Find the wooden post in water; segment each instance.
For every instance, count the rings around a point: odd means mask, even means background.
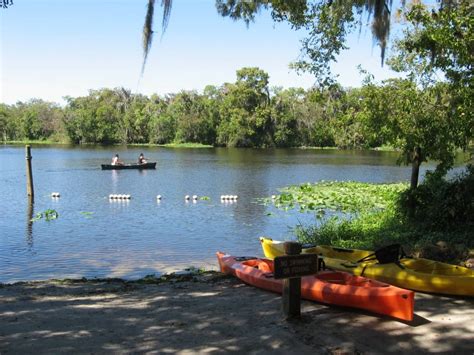
[[[283,278],[283,311],[287,319],[296,318],[301,316],[301,277]],[[301,244],[296,242],[284,242],[285,255],[299,255],[302,250]]]
[[[30,145],[26,145],[25,149],[26,153],[26,166],[27,186],[27,194],[29,198],[29,202],[32,203],[34,202],[34,193],[33,180],[31,164],[31,160],[32,158],[31,153],[31,149]]]

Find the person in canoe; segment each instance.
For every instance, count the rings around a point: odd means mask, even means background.
[[[115,166],[116,165],[124,165],[123,160],[122,162],[119,158],[119,154],[117,154],[113,157],[111,165]]]
[[[139,156],[138,160],[138,164],[145,164],[147,163],[147,159],[144,156],[142,152]]]

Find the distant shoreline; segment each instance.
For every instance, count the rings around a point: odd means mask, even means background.
[[[24,141],[3,141],[2,145],[53,145],[76,146],[90,146],[113,147],[119,146],[136,147],[154,147],[177,148],[230,148],[228,147],[221,147],[197,143],[173,143],[163,144],[143,143],[121,144],[104,144],[90,143],[78,144],[62,142],[58,142],[45,140],[26,140]],[[333,150],[344,151],[345,149],[329,146],[325,147],[309,146],[300,146],[298,147],[269,147],[249,148],[252,149],[257,149],[261,150],[272,149],[291,149],[314,150]],[[366,150],[373,151],[386,151],[397,152],[396,148],[385,146],[380,147],[359,149],[346,149],[349,150],[358,150],[362,151]],[[232,147],[232,149],[249,149],[248,147],[242,148],[236,147]]]

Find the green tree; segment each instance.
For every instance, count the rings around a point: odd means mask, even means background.
[[[439,162],[438,168],[444,171],[453,164],[456,148],[454,131],[448,118],[449,112],[447,106],[449,99],[449,95],[444,84],[440,84],[420,90],[413,81],[404,79],[389,79],[380,88],[368,82],[363,89],[363,99],[367,101],[365,108],[365,123],[369,132],[382,137],[385,142],[400,150],[401,154],[400,162],[412,165],[411,188],[416,189],[418,182],[420,165],[427,160],[434,160]],[[377,102],[375,109],[371,105]],[[383,109],[379,109],[383,105]]]
[[[176,122],[176,135],[175,140],[178,142],[187,142],[213,144],[215,135],[215,127],[212,126],[212,122],[206,111],[205,102],[203,96],[194,91],[183,91],[174,96],[168,107],[169,114],[175,118]]]
[[[124,138],[123,128],[123,116],[122,103],[114,90],[108,89],[91,90],[88,96],[75,98],[66,98],[68,102],[66,110],[66,127],[68,135],[72,142],[79,143],[99,143],[108,144],[112,143],[123,142]]]
[[[19,102],[8,110],[5,111],[6,117],[6,123],[4,133],[8,133],[9,137],[15,139],[24,139],[33,140],[50,139],[55,134],[57,140],[63,131],[63,111],[57,104],[37,99],[33,99],[27,102]]]
[[[11,134],[9,131],[9,124],[8,124],[11,119],[12,113],[11,114],[11,109],[8,105],[4,104],[0,104],[0,133],[3,141],[6,141],[11,138]]]
[[[243,68],[237,71],[237,80],[235,84],[229,84],[224,87],[226,92],[221,107],[221,114],[222,120],[218,129],[218,144],[229,146],[244,147],[253,147],[268,146],[273,144],[270,132],[271,124],[271,114],[268,81],[269,77],[267,73],[258,68]]]
[[[124,124],[122,130],[127,143],[148,143],[150,140],[149,123],[150,125],[151,116],[148,111],[147,108],[149,101],[148,97],[139,94],[137,95],[133,95],[125,112],[123,120]]]
[[[447,111],[446,119],[449,124],[449,130],[451,134],[450,144],[454,147],[467,148],[474,135],[474,11],[474,4],[468,0],[452,1],[452,6],[446,6],[435,9],[431,9],[416,3],[406,9],[403,15],[408,25],[403,36],[396,44],[396,54],[389,62],[393,69],[408,73],[410,78],[424,88],[431,89],[439,81],[444,81],[443,90],[450,94],[444,96],[445,111]],[[449,160],[442,165],[449,168]]]
[[[172,142],[174,140],[176,133],[176,119],[168,113],[168,107],[170,99],[163,99],[156,95],[152,95],[150,100],[145,109],[146,112],[150,117],[148,128],[150,133],[149,140],[150,143],[159,144],[164,144]]]
[[[304,109],[305,91],[300,88],[292,88],[285,90],[275,87],[271,101],[272,113],[272,132],[275,145],[279,147],[292,147],[300,145],[300,140],[298,134],[298,123],[304,113]]]

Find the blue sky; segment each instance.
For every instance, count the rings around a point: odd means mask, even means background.
[[[10,8],[0,10],[1,21],[0,64],[1,72],[0,102],[10,104],[35,98],[62,103],[62,97],[87,95],[89,89],[124,87],[148,95],[153,93],[162,94],[194,89],[201,91],[207,84],[220,85],[226,82],[234,82],[236,70],[248,66],[257,66],[270,74],[270,86],[309,88],[315,81],[311,75],[298,75],[288,68],[288,64],[297,58],[304,33],[294,31],[285,23],[274,23],[268,13],[263,13],[247,28],[245,23],[220,17],[215,9],[214,0],[174,0],[169,26],[165,34],[161,37],[161,7],[157,6],[154,29],[159,32],[155,37],[144,75],[140,80],[142,57],[141,36],[147,0],[16,0]],[[363,30],[361,36],[353,35],[349,43],[351,48],[339,58],[333,69],[340,76],[339,80],[343,86],[359,86],[361,79],[356,68],[360,64],[374,74],[376,79],[380,80],[396,75],[385,68],[380,67],[379,47],[373,46],[370,30]]]

